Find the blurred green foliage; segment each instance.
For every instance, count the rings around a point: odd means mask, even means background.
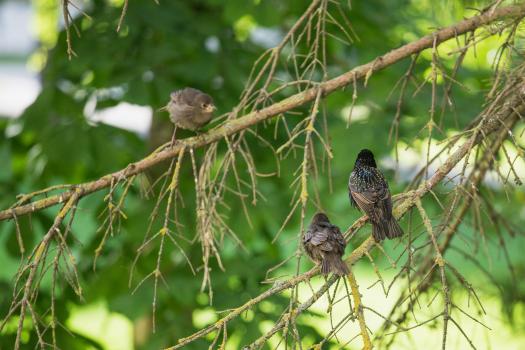
[[[133,133],[102,124],[87,123],[85,116],[86,105],[96,95],[96,110],[124,102],[149,106],[155,110],[164,104],[172,90],[191,85],[212,94],[221,113],[229,111],[237,103],[253,64],[266,47],[251,38],[254,28],[269,28],[282,37],[307,6],[309,1],[237,0],[161,1],[159,5],[149,0],[131,1],[121,31],[115,32],[123,1],[92,0],[84,8],[92,20],[79,15],[74,22],[83,34],[79,39],[72,29],[75,58],[67,58],[65,33],[62,29],[55,36],[52,27],[57,17],[55,1],[34,1],[42,44],[29,62],[44,65],[41,73],[42,91],[35,102],[16,120],[0,120],[0,208],[7,208],[14,202],[16,195],[63,183],[74,184],[98,178],[146,156],[157,141],[146,140]],[[65,283],[57,296],[57,318],[65,323],[75,306],[105,302],[108,309],[128,317],[144,335],[137,344],[137,349],[152,349],[170,345],[204,325],[197,320],[211,321],[214,310],[226,310],[241,304],[269,287],[260,283],[266,276],[266,271],[295,252],[300,215],[293,216],[276,245],[272,241],[290,210],[291,184],[303,156],[299,154],[281,162],[280,177],[265,177],[258,180],[259,189],[266,199],[249,208],[252,226],[247,225],[239,202],[233,195],[225,197],[231,214],[227,220],[247,249],[243,249],[228,236],[221,246],[221,256],[227,271],[223,273],[212,259],[213,306],[211,310],[207,294],[199,292],[202,278],[202,270],[193,275],[179,250],[171,245],[166,249],[161,269],[167,285],[160,283],[155,334],[150,333],[153,286],[151,278],[132,295],[131,290],[155,268],[158,245],[148,249],[137,263],[130,289],[128,279],[137,248],[141,245],[155,201],[145,201],[136,185],[127,199],[120,232],[108,240],[93,272],[94,252],[101,238],[98,228],[104,205],[102,192],[81,200],[73,229],[76,241],[70,241],[78,266],[84,294],[81,300]],[[390,123],[396,111],[397,90],[389,100],[388,95],[411,62],[404,61],[372,76],[367,87],[359,85],[357,104],[369,112],[368,118],[354,121],[348,129],[342,110],[351,103],[352,88],[332,94],[325,102],[330,139],[334,153],[331,172],[334,191],[329,191],[328,176],[325,172],[316,184],[324,207],[338,225],[345,227],[360,215],[348,203],[346,183],[356,152],[363,147],[371,148],[379,158],[393,155],[393,147],[388,141]],[[440,27],[476,13],[466,8],[479,3],[446,1],[374,1],[352,1],[352,11],[344,7],[360,40],[350,46],[331,39],[327,48],[328,74],[334,76]],[[457,77],[468,89],[454,88],[454,107],[441,122],[442,134],[436,132],[433,137],[438,140],[468,123],[481,109],[491,73],[490,58],[498,39],[479,44],[475,57],[468,55]],[[229,325],[230,346],[247,343],[260,336],[264,321],[276,319],[289,302],[284,295],[262,304]],[[11,290],[20,255],[12,222],[2,222],[0,228],[0,314],[6,315],[11,298]],[[408,96],[403,107],[400,143],[423,148],[425,132],[418,133],[427,122],[432,91],[426,87],[415,97]],[[27,253],[52,224],[57,207],[19,219]],[[192,240],[195,230],[193,174],[188,162],[182,169],[181,189],[187,206],[181,208],[184,237]],[[247,137],[260,174],[276,171],[273,156],[267,147],[254,137]],[[75,338],[60,326],[57,331],[59,345],[64,349],[89,349],[103,347],[96,340],[79,334]],[[498,276],[503,287],[501,297],[509,316],[513,313],[512,303],[525,300],[523,286],[513,286],[508,272]],[[497,204],[501,210],[514,210],[525,202],[523,192],[510,190],[510,203],[499,197]],[[180,240],[181,245],[195,267],[201,264],[201,246]],[[415,68],[415,75],[421,83],[430,68],[431,54],[426,52]],[[37,310],[44,315],[49,307],[50,284],[44,280]],[[0,336],[0,348],[9,348],[16,334],[16,322]],[[37,340],[28,320],[24,340],[26,348],[34,348]],[[406,183],[395,180],[394,172],[387,172],[393,193],[401,192]],[[274,121],[256,130],[267,139],[272,139]],[[319,330],[301,322],[301,333],[316,336]],[[166,114],[154,112],[155,123],[168,127]],[[426,201],[429,212],[437,215],[440,209],[434,201]],[[208,343],[202,340],[189,345],[187,349],[204,349]],[[286,133],[279,133],[273,142],[277,147],[286,141]],[[296,264],[288,263],[280,272],[293,272]],[[470,264],[452,253],[455,262]],[[442,61],[450,70],[454,59]],[[210,40],[218,44],[216,51],[209,48]],[[523,211],[513,219],[523,223]],[[308,262],[300,266],[303,270],[312,265]],[[515,248],[511,247],[512,258],[516,260]],[[478,272],[471,267],[473,280]]]

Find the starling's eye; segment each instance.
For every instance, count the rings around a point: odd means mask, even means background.
[[[205,109],[208,107],[208,104],[204,103],[202,103],[201,106],[204,110]]]

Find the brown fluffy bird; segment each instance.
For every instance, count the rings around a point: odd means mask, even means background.
[[[175,124],[175,128],[172,139],[172,145],[175,139],[175,133],[177,127],[194,131],[199,129],[211,121],[213,117],[213,113],[216,108],[213,101],[212,97],[202,91],[189,87],[183,88],[185,89],[175,91],[170,94],[170,102],[160,110],[167,110],[170,116],[170,120]]]
[[[388,185],[382,173],[377,167],[373,154],[369,149],[364,149],[359,152],[355,164],[355,166],[349,178],[349,193],[351,204],[355,207],[357,207],[367,214],[372,225],[372,234],[377,243],[387,237],[390,239],[404,235],[403,231],[392,214],[392,203],[391,196]]]
[[[303,238],[303,246],[308,256],[315,262],[321,265],[321,272],[325,275],[331,272],[341,276],[349,273],[348,268],[341,258],[343,256],[346,245],[345,240],[339,228],[331,223],[325,213],[318,213],[313,217],[312,221]]]

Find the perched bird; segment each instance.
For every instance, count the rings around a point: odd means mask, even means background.
[[[324,213],[318,213],[313,217],[312,221],[303,238],[303,246],[308,256],[315,262],[321,265],[321,272],[325,275],[331,272],[341,276],[349,273],[348,268],[341,258],[343,256],[346,245],[345,240],[339,228],[331,223],[328,218]]]
[[[403,232],[401,228],[392,214],[392,203],[391,196],[388,185],[383,175],[377,167],[373,154],[369,149],[364,149],[359,152],[354,167],[349,179],[349,194],[352,205],[359,208],[368,215],[372,226],[372,234],[377,243],[388,237],[389,239],[401,236]]]
[[[168,104],[160,110],[167,110],[169,113],[171,121],[178,127],[194,131],[199,129],[211,121],[215,107],[212,97],[202,91],[189,87],[183,88],[185,89],[175,91],[170,94],[170,100]]]

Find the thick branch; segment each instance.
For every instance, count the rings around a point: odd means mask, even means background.
[[[263,109],[247,114],[240,118],[231,120],[205,134],[180,141],[173,147],[150,155],[143,159],[130,165],[125,169],[107,175],[97,180],[77,185],[83,196],[109,187],[114,179],[120,179],[141,173],[167,159],[175,157],[183,147],[195,148],[219,141],[224,137],[232,135],[262,121],[281,114],[314,100],[319,88],[325,96],[359,79],[368,79],[372,73],[378,71],[414,54],[462,34],[476,29],[489,23],[506,18],[516,18],[525,16],[525,4],[520,4],[486,12],[437,31],[420,39],[393,50],[381,56],[366,64],[357,67],[339,76],[320,84],[315,87],[294,95]],[[0,211],[0,220],[4,220],[30,213],[50,207],[66,201],[76,192],[72,190],[27,204]]]

